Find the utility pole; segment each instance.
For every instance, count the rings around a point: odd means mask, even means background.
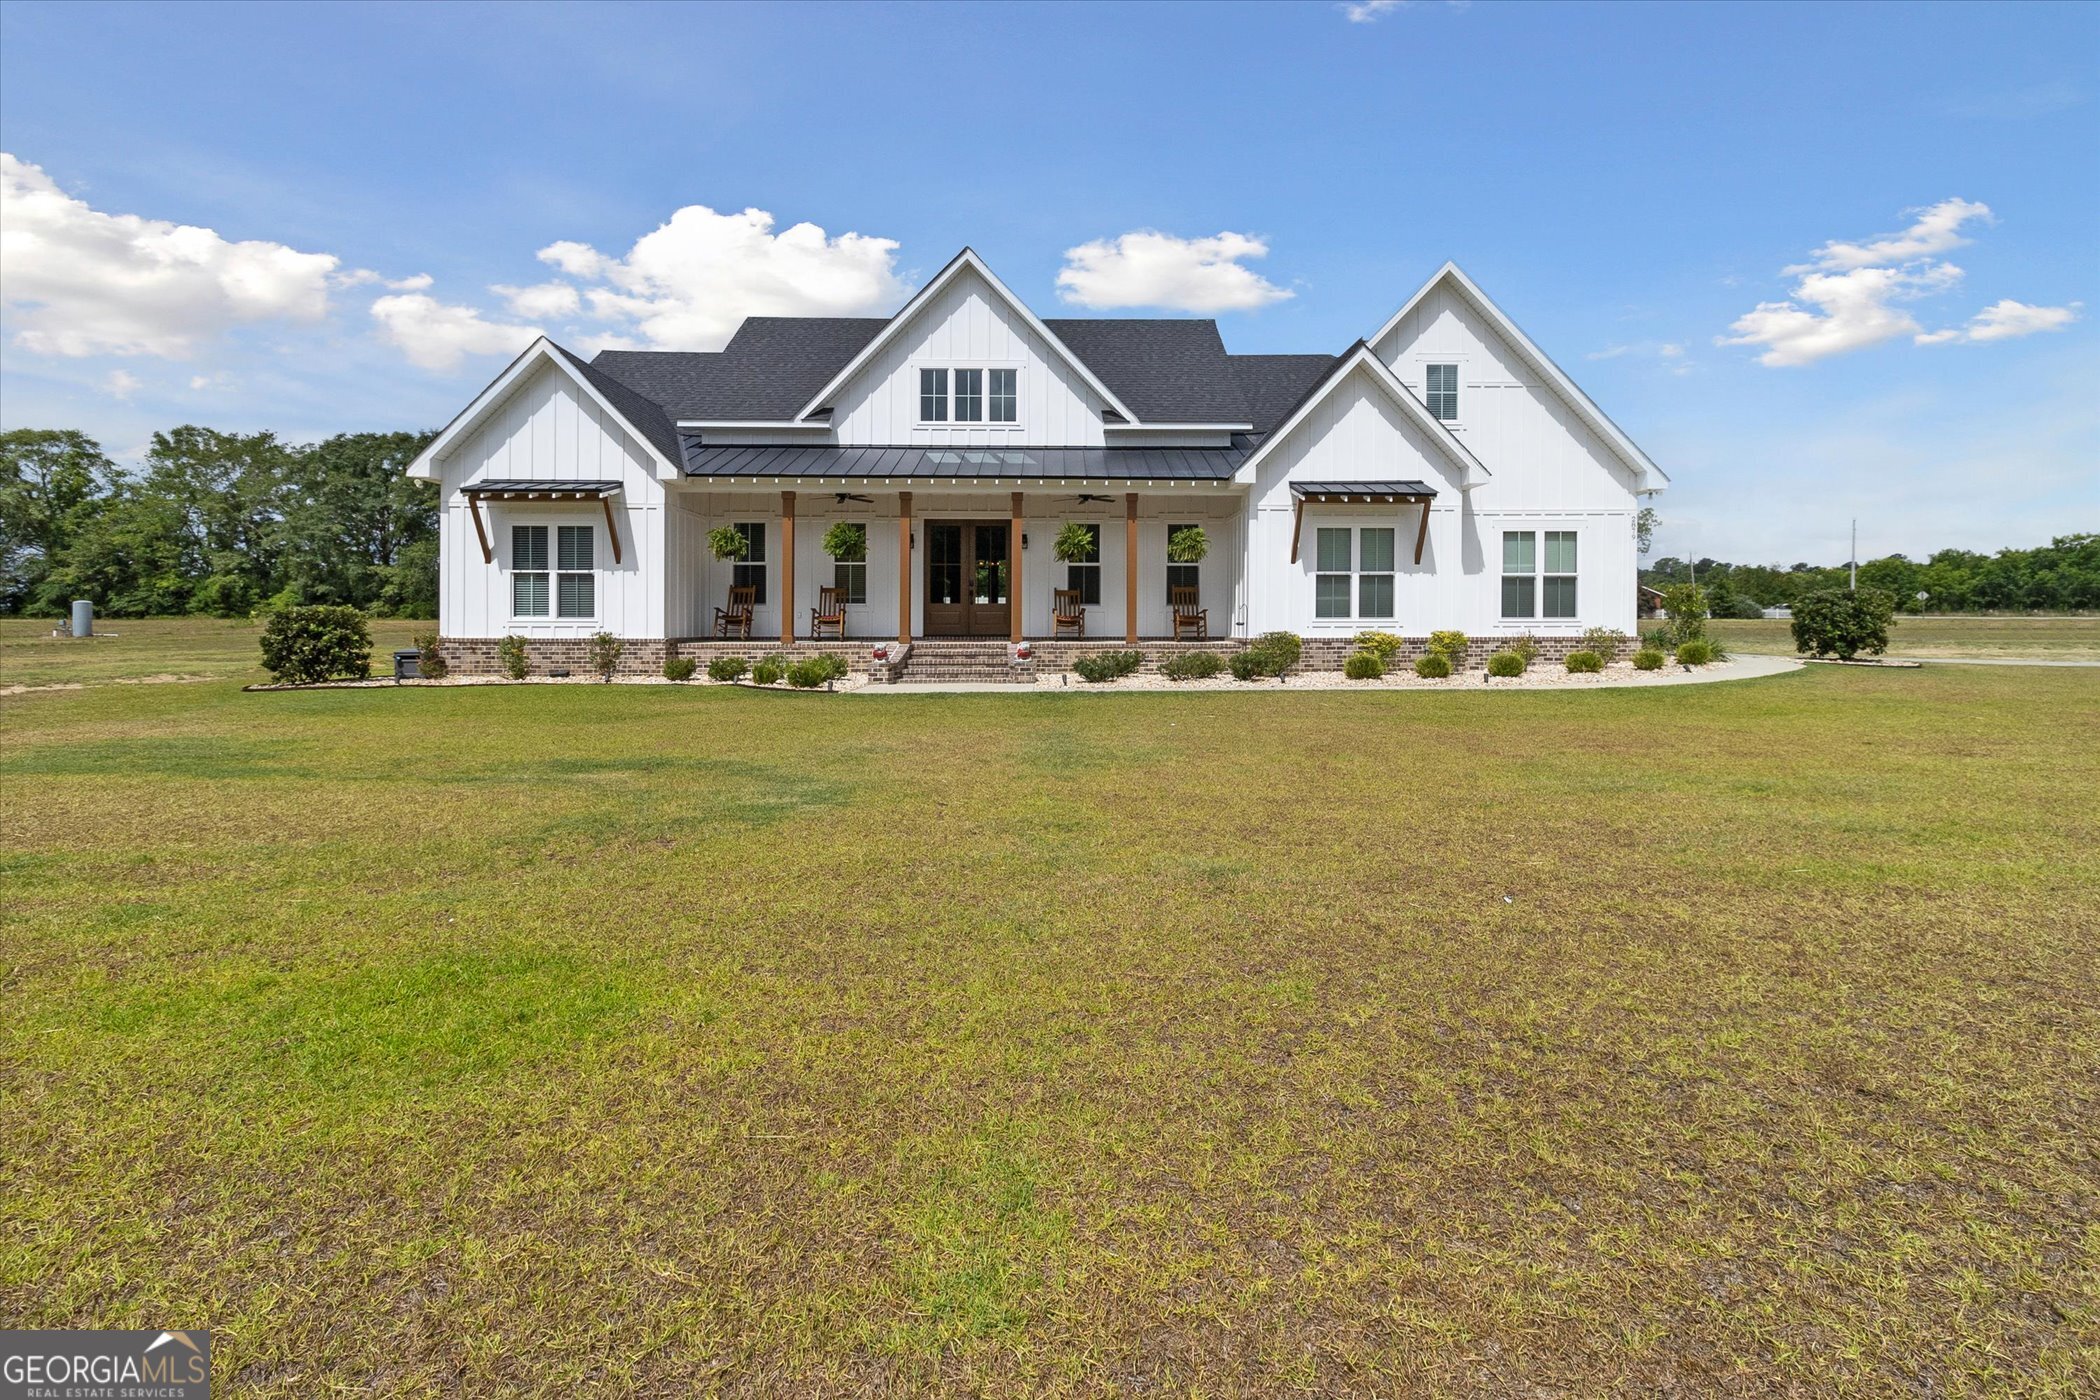
[[[1856,593],[1857,587],[1857,522],[1855,516],[1851,523],[1851,549],[1849,590]]]

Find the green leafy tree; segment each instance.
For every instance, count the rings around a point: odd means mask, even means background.
[[[1877,654],[1886,651],[1895,603],[1893,597],[1881,589],[1863,588],[1857,591],[1829,589],[1807,594],[1797,601],[1792,612],[1791,629],[1798,651],[1818,656],[1833,655],[1848,661],[1863,652]]]
[[[406,618],[435,616],[437,493],[433,484],[408,478],[404,470],[435,434],[423,432],[341,434],[289,455],[284,468],[289,489],[283,501],[283,568],[279,586],[292,585],[309,601],[347,603]]]
[[[74,539],[92,518],[116,482],[118,472],[95,441],[76,431],[19,429],[0,434],[0,613],[58,610],[59,605],[40,592]]]

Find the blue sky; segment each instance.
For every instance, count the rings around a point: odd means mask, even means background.
[[[340,430],[438,426],[538,327],[567,343],[713,346],[742,313],[774,310],[885,311],[968,242],[1042,315],[1215,313],[1234,351],[1337,351],[1375,328],[1445,258],[1454,258],[1672,474],[1661,549],[1778,562],[1840,558],[1855,513],[1864,552],[2025,545],[2100,522],[2100,6],[1016,6],[48,6],[17,0],[0,9],[0,144],[10,157],[0,276],[0,425],[81,427],[127,458],[158,428],[188,421],[308,439]]]

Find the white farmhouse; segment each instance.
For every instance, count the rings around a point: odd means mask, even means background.
[[[1233,642],[1275,629],[1306,637],[1310,665],[1337,659],[1355,633],[1463,630],[1483,644],[1529,632],[1550,656],[1592,626],[1633,631],[1637,605],[1635,514],[1668,479],[1455,265],[1447,264],[1373,333],[1339,355],[1230,355],[1210,319],[1039,319],[967,248],[891,318],[750,317],[719,353],[604,351],[588,363],[543,338],[487,386],[408,469],[442,490],[441,632],[455,668],[490,670],[501,637],[523,637],[536,670],[580,662],[585,639],[603,630],[625,639],[628,668],[654,671],[668,655],[824,646],[861,665],[1008,656],[1026,638],[1034,650]]]

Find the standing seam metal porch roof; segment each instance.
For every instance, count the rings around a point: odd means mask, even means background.
[[[1077,479],[1227,482],[1247,453],[1239,448],[1165,448],[909,446],[822,446],[704,445],[697,434],[684,436],[684,471],[688,478],[737,478]]]

